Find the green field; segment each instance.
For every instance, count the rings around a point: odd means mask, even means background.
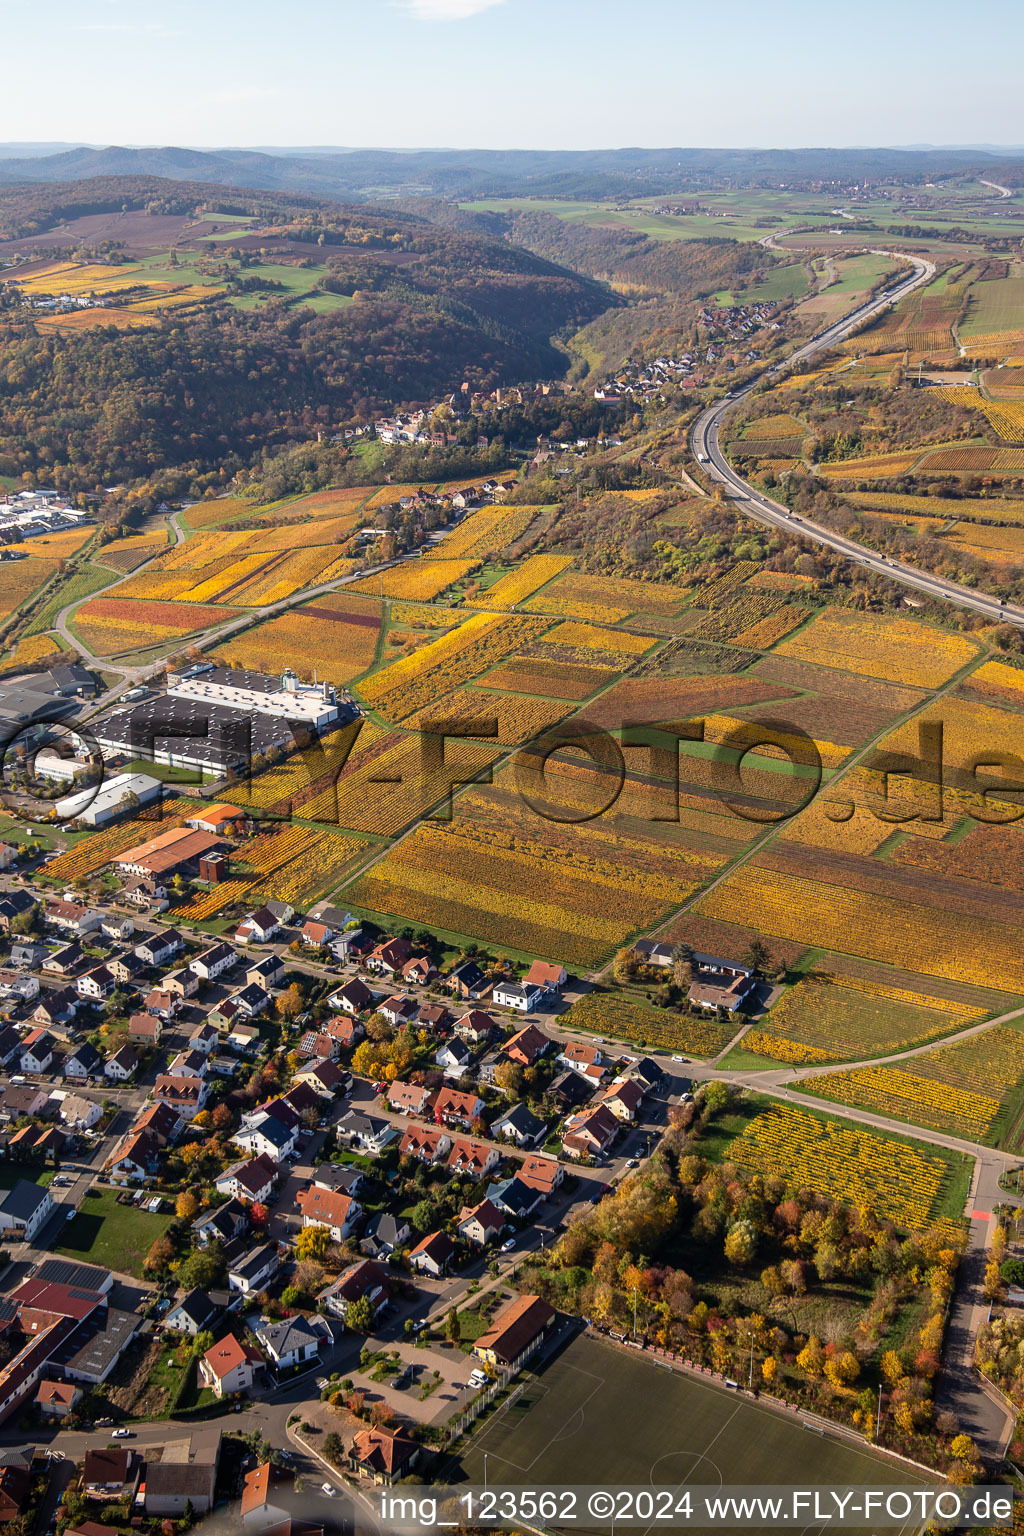
[[[118,1205],[115,1190],[101,1190],[87,1194],[82,1207],[60,1235],[64,1239],[54,1250],[73,1259],[104,1265],[114,1271],[141,1277],[145,1259],[154,1241],[162,1235],[173,1220],[173,1215],[156,1215],[132,1206]]]
[[[673,1372],[646,1356],[629,1354],[597,1339],[581,1335],[536,1374],[526,1374],[521,1391],[480,1425],[460,1457],[458,1470],[474,1483],[483,1484],[485,1452],[487,1485],[537,1489],[577,1484],[615,1488],[641,1485],[659,1487],[746,1485],[926,1486],[926,1480],[857,1443],[809,1430],[796,1418],[738,1396],[724,1388]],[[455,1481],[459,1472],[442,1468],[439,1481]],[[788,1523],[762,1530],[818,1529]],[[695,1520],[686,1530],[708,1530]],[[918,1530],[919,1522],[907,1522],[904,1531]]]
[[[966,337],[988,334],[1004,330],[1015,330],[1024,327],[1024,267],[1016,264],[1007,278],[974,283],[972,287],[966,316],[960,327],[961,334]]]

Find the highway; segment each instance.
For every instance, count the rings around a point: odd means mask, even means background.
[[[888,558],[820,524],[799,516],[747,483],[728,461],[720,445],[720,428],[725,415],[760,386],[843,340],[862,322],[931,280],[935,273],[935,265],[913,254],[874,252],[891,256],[900,254],[912,264],[913,271],[895,287],[869,301],[816,336],[784,360],[701,413],[691,429],[690,444],[694,458],[708,477],[725,487],[726,496],[740,512],[766,525],[790,529],[812,542],[831,549],[870,570],[939,601],[944,601],[980,614],[990,620],[1024,627],[1024,609],[933,575],[908,564]]]

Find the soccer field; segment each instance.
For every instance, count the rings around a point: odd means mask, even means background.
[[[800,1422],[724,1389],[659,1367],[651,1357],[627,1354],[599,1340],[580,1335],[536,1376],[526,1374],[523,1389],[510,1405],[484,1421],[462,1454],[461,1467],[472,1483],[483,1484],[485,1452],[488,1485],[540,1488],[585,1483],[605,1487],[648,1485],[664,1487],[736,1485],[924,1487],[925,1479],[849,1441],[804,1428]],[[776,1528],[798,1536],[811,1536],[827,1527],[791,1521]],[[922,1527],[916,1519],[903,1527],[904,1536]]]

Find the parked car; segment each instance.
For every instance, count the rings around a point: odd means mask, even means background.
[[[510,1252],[515,1246],[515,1238],[510,1238],[501,1245],[501,1252]]]
[[[321,1483],[321,1491],[326,1497],[331,1498],[335,1497],[338,1494],[336,1488],[331,1484],[327,1482]]]

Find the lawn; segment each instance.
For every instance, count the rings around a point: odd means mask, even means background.
[[[130,1274],[140,1279],[144,1263],[151,1246],[167,1229],[173,1220],[173,1215],[156,1215],[132,1206],[118,1205],[115,1190],[89,1191],[82,1208],[65,1228],[55,1251],[77,1260],[103,1265],[116,1272]]]
[[[891,1465],[865,1447],[823,1434],[810,1441],[801,1421],[716,1386],[658,1367],[650,1357],[629,1354],[594,1338],[578,1337],[535,1374],[526,1374],[521,1391],[481,1422],[455,1464],[441,1469],[438,1481],[484,1483],[485,1473],[489,1487],[572,1485],[680,1487],[702,1485],[717,1495],[721,1483],[804,1487],[808,1483],[839,1486],[924,1486],[924,1479],[904,1468],[894,1478]],[[706,1526],[686,1524],[688,1530],[707,1530]]]

